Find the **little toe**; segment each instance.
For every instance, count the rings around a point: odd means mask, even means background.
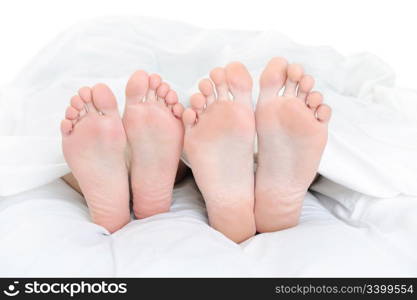
[[[308,107],[314,111],[316,111],[316,110],[319,105],[323,103],[323,97],[321,93],[316,91],[313,91],[307,95],[306,102]]]
[[[287,60],[281,57],[273,57],[269,62],[262,73],[260,79],[260,93],[259,100],[261,101],[265,99],[271,99],[278,95],[285,83],[287,78],[287,72],[288,64]]]
[[[143,102],[147,93],[149,86],[149,78],[148,74],[144,71],[143,70],[139,70],[134,73],[130,78],[127,83],[125,91],[126,97],[126,103],[129,104],[135,104]]]
[[[106,85],[101,83],[95,85],[92,89],[92,96],[94,105],[97,109],[100,112],[106,115],[107,114],[118,114],[117,103],[116,99],[113,93],[110,88]]]
[[[71,133],[73,126],[71,120],[65,119],[61,121],[61,131],[62,135],[69,135]]]
[[[190,103],[193,110],[199,115],[203,112],[204,109],[206,104],[206,100],[205,96],[200,93],[195,93],[197,94],[193,94],[190,99]]]
[[[93,112],[91,113],[97,112],[97,111],[92,101],[92,92],[90,87],[83,87],[79,89],[78,93],[80,97],[83,101],[85,105],[85,108],[87,112]]]
[[[184,110],[184,108],[182,104],[180,103],[176,103],[174,106],[173,104],[172,111],[175,117],[180,118],[182,117]]]
[[[329,121],[331,117],[331,109],[328,105],[324,104],[320,104],[322,105],[319,105],[316,111],[316,118],[321,122],[327,124]]]
[[[149,101],[156,101],[157,99],[156,91],[161,84],[162,80],[160,76],[157,74],[151,74],[149,77],[149,88],[146,96],[146,100]]]
[[[304,75],[300,80],[297,94],[297,98],[302,99],[300,100],[306,101],[307,96],[314,86],[314,79],[312,76],[308,75]]]
[[[283,95],[286,96],[295,97],[297,92],[297,86],[304,74],[304,71],[301,65],[295,64],[290,64],[288,67],[287,73],[287,77],[285,85],[285,87]]]
[[[199,84],[199,89],[202,94],[206,97],[207,101],[207,105],[209,105],[212,103],[216,100],[216,98],[212,81],[206,78],[206,79],[201,80]]]
[[[226,79],[226,73],[224,68],[219,67],[214,69],[210,72],[210,77],[215,85],[216,90],[217,94],[217,99],[225,101],[230,99],[229,91]]]
[[[197,114],[193,109],[189,108],[188,108],[183,112],[182,117],[183,123],[185,128],[187,129],[192,127],[196,122],[197,116]]]
[[[226,81],[235,101],[238,101],[246,104],[252,107],[252,78],[246,67],[242,63],[238,62],[232,62],[226,66],[225,70],[226,76]]]

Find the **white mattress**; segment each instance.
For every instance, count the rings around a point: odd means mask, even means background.
[[[106,18],[78,25],[59,36],[40,53],[32,61],[11,84],[0,89],[0,276],[417,276],[417,131],[417,91],[396,88],[393,70],[369,53],[343,57],[329,47],[310,47],[297,44],[276,32],[210,31],[179,23],[143,18]],[[171,212],[140,221],[136,220],[112,235],[90,221],[86,205],[81,197],[57,178],[68,172],[60,146],[59,123],[70,96],[82,85],[104,82],[114,88],[121,109],[123,106],[123,88],[130,73],[139,68],[159,73],[177,89],[184,104],[195,90],[198,79],[206,75],[212,67],[234,60],[243,60],[256,79],[268,59],[278,55],[305,65],[307,72],[317,77],[317,85],[334,111],[328,144],[319,171],[323,176],[312,188],[313,192],[306,197],[300,225],[294,228],[278,232],[258,235],[240,245],[235,244],[208,226],[202,199],[190,178],[176,188]]]

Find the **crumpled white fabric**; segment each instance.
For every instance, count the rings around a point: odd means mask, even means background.
[[[307,277],[354,276],[388,277],[417,275],[417,261],[415,251],[417,244],[417,221],[413,215],[417,208],[416,198],[410,200],[397,198],[390,202],[378,200],[375,208],[367,207],[359,222],[345,222],[335,217],[309,192],[305,198],[299,225],[288,230],[256,235],[238,246],[219,232],[209,226],[203,200],[192,179],[188,178],[174,188],[174,201],[170,212],[139,220],[134,220],[122,229],[111,235],[102,227],[91,222],[83,197],[60,180],[17,195],[0,198],[0,276],[17,277],[52,277],[56,276],[71,277],[111,277],[115,276],[128,277],[201,277],[214,276],[218,277],[299,276]]]
[[[10,85],[0,89],[0,245],[0,271],[3,276],[290,276],[415,276],[417,268],[416,250],[417,172],[417,91],[396,88],[394,72],[374,55],[362,54],[345,57],[327,47],[312,47],[300,45],[273,31],[260,32],[221,30],[206,30],[181,23],[145,18],[104,18],[75,26],[55,39],[31,61]],[[59,125],[70,98],[81,86],[104,82],[115,91],[121,111],[124,105],[124,87],[130,74],[139,69],[159,73],[178,91],[181,101],[187,105],[189,95],[196,91],[198,81],[214,67],[238,60],[246,64],[257,82],[260,72],[272,56],[285,56],[289,61],[303,64],[307,72],[316,77],[317,89],[324,94],[325,100],[333,109],[329,141],[320,166],[321,177],[306,197],[300,225],[292,229],[256,236],[238,246],[208,226],[201,198],[189,179],[176,188],[171,212],[143,220],[134,221],[113,235],[107,235],[104,228],[91,223],[86,206],[81,197],[57,179],[69,171],[62,155]],[[259,91],[255,85],[254,100]]]
[[[24,68],[13,82],[1,90],[0,111],[0,195],[10,195],[48,183],[69,171],[64,161],[60,147],[59,124],[69,100],[79,87],[103,82],[109,85],[116,93],[121,110],[124,104],[123,89],[130,74],[138,69],[159,73],[177,90],[183,103],[187,104],[189,95],[196,91],[196,82],[208,73],[211,68],[236,60],[246,63],[256,82],[262,69],[272,56],[285,56],[289,61],[303,64],[307,72],[315,76],[318,88],[325,96],[325,100],[333,109],[333,118],[330,127],[330,137],[320,168],[320,173],[330,180],[358,192],[377,197],[391,197],[399,194],[417,195],[417,160],[415,156],[417,148],[417,91],[395,89],[393,71],[375,56],[366,53],[344,57],[328,47],[312,47],[299,45],[278,33],[271,31],[260,32],[220,30],[207,30],[180,23],[144,18],[106,18],[75,26],[51,42]],[[254,100],[258,93],[255,87]]]

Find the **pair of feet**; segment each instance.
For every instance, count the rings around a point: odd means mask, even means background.
[[[141,218],[168,211],[180,156],[183,151],[190,164],[196,181],[205,199],[211,226],[218,230],[236,242],[241,242],[258,232],[274,231],[294,226],[298,221],[304,195],[315,176],[327,139],[327,124],[330,117],[330,108],[322,102],[322,96],[316,92],[310,92],[315,82],[297,65],[289,65],[283,58],[274,58],[267,65],[260,79],[260,93],[255,112],[252,107],[252,79],[246,68],[240,63],[232,63],[224,68],[216,68],[210,74],[210,78],[200,81],[200,93],[191,96],[191,107],[184,111],[175,94],[157,75],[149,76],[141,71],[135,73],[128,82],[126,89],[126,105],[123,119],[119,116],[115,99],[111,91],[101,83],[91,88],[82,88],[72,100],[62,125],[64,155],[88,203],[93,220],[113,232],[129,222],[129,171],[132,191],[133,207],[136,217]],[[255,175],[253,168],[254,144],[256,133],[258,137],[258,167]]]
[[[119,113],[115,96],[105,84],[98,84],[92,87],[79,88],[78,95],[71,98],[71,103],[61,124],[62,139],[64,156],[88,205],[93,222],[102,226],[111,232],[115,232],[130,221],[130,189],[132,194],[134,213],[138,219],[169,211],[174,183],[183,146],[183,127],[181,119],[183,107],[178,101],[177,95],[157,74],[149,75],[143,71],[136,71],[127,82],[125,110],[122,119]],[[77,187],[76,183],[71,186]]]

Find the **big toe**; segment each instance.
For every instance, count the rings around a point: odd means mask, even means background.
[[[278,95],[285,83],[287,78],[287,70],[288,64],[287,60],[281,57],[273,57],[268,63],[261,75],[260,80],[260,99],[258,100],[270,99]]]
[[[106,85],[101,83],[95,85],[92,89],[92,96],[94,104],[97,109],[104,114],[108,114],[117,113],[117,102],[115,97],[113,93],[110,88]]]
[[[182,117],[185,129],[188,129],[192,127],[196,122],[197,118],[197,114],[193,109],[189,108],[188,108],[183,112]]]
[[[148,91],[149,85],[149,77],[147,73],[145,71],[139,70],[134,73],[130,78],[126,86],[126,90],[125,91],[127,104],[133,104],[141,102],[145,97]]]
[[[252,78],[246,67],[242,63],[238,62],[233,62],[229,64],[225,67],[226,75],[226,80],[230,90],[233,96],[235,101],[240,101],[243,103],[250,105],[252,104]]]

